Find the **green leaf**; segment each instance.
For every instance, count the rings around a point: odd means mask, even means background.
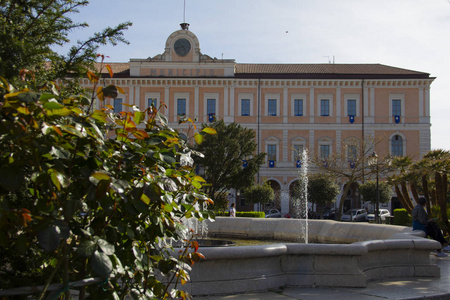
[[[112,255],[113,261],[113,262],[115,265],[115,272],[119,274],[125,274],[125,271],[121,262],[119,258],[114,254]]]
[[[38,101],[40,97],[40,93],[30,92],[24,92],[26,93],[21,93],[17,95],[17,98],[22,101],[28,103],[34,102]]]
[[[39,100],[43,102],[46,102],[52,99],[55,99],[55,95],[53,94],[44,93],[42,94],[41,95]]]
[[[103,252],[104,253],[107,255],[113,255],[115,252],[114,245],[109,244],[106,240],[100,239],[99,239],[97,243]]]
[[[158,111],[157,114],[162,125],[165,126],[168,124],[168,120],[166,116],[162,114]]]
[[[45,109],[50,110],[55,110],[64,108],[64,105],[61,104],[57,102],[56,103],[56,99],[55,101],[49,101],[45,103],[43,104],[45,105],[43,105]]]
[[[69,186],[71,184],[67,175],[54,169],[49,169],[48,172],[53,183],[58,190],[62,189],[61,188],[61,187],[65,188]]]
[[[202,131],[211,135],[216,135],[217,133],[216,129],[209,127],[205,127]]]
[[[113,85],[108,85],[108,86],[102,89],[102,90],[104,97],[115,98],[117,98],[118,94],[117,87]]]
[[[65,131],[78,137],[82,138],[83,136],[83,134],[78,130],[74,127],[70,125],[61,125],[61,130]]]
[[[42,248],[47,251],[53,251],[57,249],[59,247],[60,243],[60,238],[59,229],[53,226],[51,226],[39,232],[37,236],[38,240],[39,243]]]
[[[136,124],[140,124],[145,118],[145,113],[139,111],[135,111],[134,114],[134,120]]]
[[[89,178],[92,183],[97,184],[102,180],[110,181],[111,179],[112,178],[108,175],[104,173],[100,172],[93,172]]]
[[[78,255],[79,255],[82,257],[91,257],[94,253],[96,249],[97,246],[96,245],[92,240],[83,240],[79,245],[77,251]]]
[[[90,117],[102,123],[106,123],[107,121],[107,114],[103,111],[99,110],[95,110]]]
[[[103,278],[108,278],[110,275],[113,269],[113,265],[109,257],[104,253],[95,250],[94,254],[90,260],[90,263],[92,268],[96,274]]]
[[[73,113],[72,112],[69,108],[64,107],[60,109],[47,110],[47,115],[50,116],[55,116],[53,115],[60,116],[67,116]]]
[[[136,246],[135,245],[132,249],[133,253],[135,257],[138,261],[142,261],[143,257],[143,254],[140,249]]]
[[[204,140],[204,136],[196,132],[194,135],[194,138],[197,144],[201,144]]]
[[[163,207],[164,211],[168,212],[172,212],[173,210],[173,206],[169,204],[167,204],[163,205]]]
[[[150,199],[147,195],[143,194],[142,194],[140,198],[140,200],[142,200],[145,204],[149,205],[150,203]]]
[[[61,190],[61,184],[58,178],[58,174],[56,170],[52,169],[49,169],[48,172],[50,176],[51,180],[55,187],[59,190]]]

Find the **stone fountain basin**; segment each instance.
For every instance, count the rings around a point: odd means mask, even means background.
[[[429,253],[441,247],[436,241],[423,238],[422,232],[413,232],[410,227],[362,223],[346,223],[327,220],[308,220],[309,244],[282,242],[270,245],[212,248],[202,248],[198,251],[203,254],[206,259],[194,264],[191,273],[191,281],[182,288],[194,295],[213,295],[265,291],[287,286],[310,287],[324,286],[333,287],[366,287],[368,281],[390,278],[409,277],[440,277],[440,268],[430,262]],[[253,238],[285,241],[298,241],[302,220],[296,219],[277,219],[216,217],[216,221],[208,224],[209,236]]]

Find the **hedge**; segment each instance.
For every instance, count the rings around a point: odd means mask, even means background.
[[[258,218],[265,218],[265,214],[264,212],[250,211],[237,211],[236,213],[236,217],[241,217]],[[215,215],[218,216],[229,216],[229,212],[215,212]]]

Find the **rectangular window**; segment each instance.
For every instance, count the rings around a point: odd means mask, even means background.
[[[303,100],[301,99],[295,99],[294,102],[294,115],[297,116],[303,116]]]
[[[242,99],[241,102],[241,115],[244,116],[250,116],[250,99]]]
[[[330,155],[330,145],[320,145],[320,155],[322,159],[325,159],[329,157]]]
[[[267,148],[267,157],[269,161],[271,160],[276,161],[276,145],[268,145]]]
[[[276,116],[277,114],[277,100],[275,99],[268,99],[268,115],[271,116]]]
[[[153,107],[157,108],[157,98],[148,98],[148,107],[154,106]]]
[[[395,99],[393,100],[392,101],[392,115],[395,116],[401,116],[401,100]]]
[[[114,98],[114,103],[113,105],[114,109],[114,113],[118,113],[122,111],[122,98],[116,98],[115,100]]]
[[[303,152],[303,145],[296,145],[292,146],[294,147],[294,161],[301,160]]]
[[[207,114],[209,115],[214,114],[215,116],[216,108],[216,99],[207,99]]]
[[[177,115],[182,115],[183,117],[186,113],[186,99],[180,99],[182,98],[178,99],[177,100]]]
[[[348,116],[356,116],[356,100],[355,100],[351,99],[353,100],[348,100],[347,103],[347,108]]]
[[[329,99],[322,99],[320,103],[321,105],[320,109],[321,113],[321,116],[329,116],[329,108],[330,102],[329,104]]]
[[[357,156],[357,149],[356,145],[348,145],[348,151],[347,155],[349,163],[350,162],[356,162]]]

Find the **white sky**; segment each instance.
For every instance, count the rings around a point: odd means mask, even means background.
[[[334,59],[336,63],[377,63],[429,73],[433,77],[438,77],[431,86],[431,119],[432,149],[440,148],[450,150],[450,106],[447,102],[450,96],[450,0],[221,0],[186,0],[185,21],[190,24],[190,29],[199,39],[201,52],[212,57],[234,59],[239,63],[326,63]],[[130,21],[134,24],[124,35],[131,45],[122,44],[101,49],[101,53],[109,56],[108,62],[128,62],[130,58],[147,58],[164,52],[165,43],[169,35],[180,28],[179,24],[183,22],[184,0],[91,0],[91,4],[73,16],[73,20],[87,23],[91,26],[68,37],[74,41],[86,38],[108,26],[114,26],[121,22]]]

